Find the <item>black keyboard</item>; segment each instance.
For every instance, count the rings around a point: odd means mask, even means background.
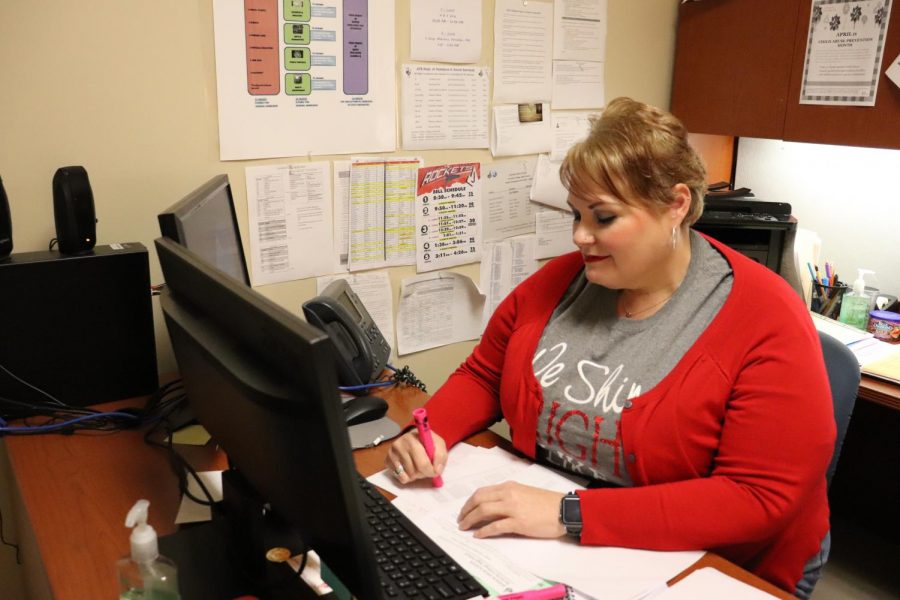
[[[420,600],[464,600],[478,596],[487,596],[488,592],[415,525],[396,508],[364,478],[359,476],[370,533],[375,546],[376,563],[385,598],[412,598]]]

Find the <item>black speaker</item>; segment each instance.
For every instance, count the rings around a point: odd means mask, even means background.
[[[6,259],[11,253],[13,248],[12,237],[12,229],[11,216],[7,196],[3,185],[2,178],[0,178],[0,260]]]
[[[96,222],[93,196],[86,170],[80,166],[59,167],[53,178],[54,213],[59,253],[74,255],[87,253],[94,248],[96,241]]]

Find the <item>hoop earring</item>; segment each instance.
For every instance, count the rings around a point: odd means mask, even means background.
[[[677,228],[673,226],[672,231],[672,238],[671,236],[672,249],[675,250],[677,243]]]

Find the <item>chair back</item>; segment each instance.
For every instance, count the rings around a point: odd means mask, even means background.
[[[833,456],[826,473],[826,481],[830,484],[837,465],[841,449],[856,399],[861,375],[858,361],[848,347],[834,338],[819,331],[820,342],[822,347],[827,374],[831,390],[837,431]]]

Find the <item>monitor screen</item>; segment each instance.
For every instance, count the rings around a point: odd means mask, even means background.
[[[210,266],[197,255],[164,237],[154,241],[167,285],[161,296],[161,305],[182,379],[194,414],[228,455],[229,463],[282,520],[286,521],[357,597],[374,597],[373,590],[380,590],[373,557],[374,545],[364,521],[360,488],[341,407],[335,363],[327,335],[271,301]]]
[[[250,281],[245,259],[230,186],[227,175],[216,176],[158,215],[161,234],[183,245],[225,273],[249,286]]]

